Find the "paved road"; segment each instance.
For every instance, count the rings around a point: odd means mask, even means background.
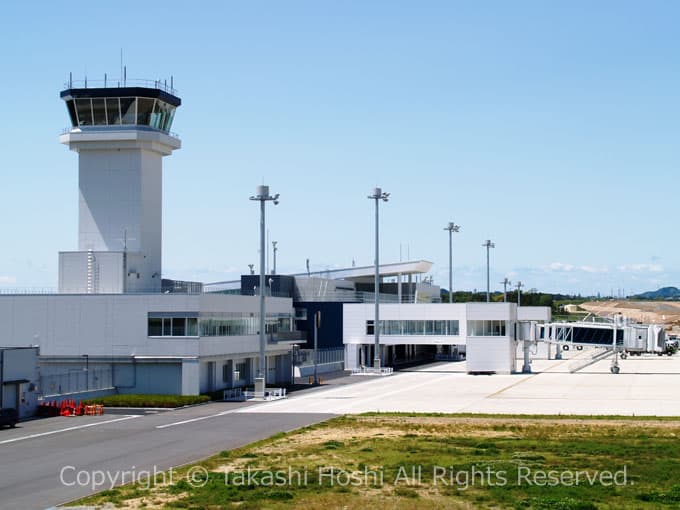
[[[5,510],[43,509],[96,492],[89,486],[69,485],[75,481],[77,473],[84,472],[81,479],[96,471],[112,473],[127,471],[129,477],[140,470],[161,471],[203,458],[225,449],[232,449],[283,431],[287,431],[328,419],[332,414],[300,414],[236,413],[244,409],[244,404],[224,403],[213,403],[186,409],[150,415],[106,415],[97,417],[53,418],[22,423],[15,429],[0,430],[0,509]]]

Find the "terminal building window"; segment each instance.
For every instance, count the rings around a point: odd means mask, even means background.
[[[506,321],[500,320],[473,320],[467,322],[467,336],[506,336]]]
[[[148,337],[191,337],[202,336],[206,337],[229,336],[246,336],[259,334],[259,317],[255,315],[231,314],[210,314],[206,316],[196,317],[197,314],[191,314],[159,313],[150,313],[148,317]],[[274,314],[267,316],[265,324],[265,333],[269,335],[284,332],[294,331],[292,314]]]
[[[149,315],[148,320],[148,337],[194,337],[198,336],[198,320],[196,317],[176,316],[157,316]]]
[[[380,320],[380,334],[386,336],[459,336],[459,320],[388,320],[384,321]],[[374,335],[374,321],[366,321],[366,335]]]

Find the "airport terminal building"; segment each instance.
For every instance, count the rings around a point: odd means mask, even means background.
[[[162,159],[181,147],[181,141],[171,130],[175,112],[182,102],[173,89],[158,81],[139,84],[127,83],[91,88],[69,82],[62,93],[72,125],[58,140],[78,154],[79,190],[79,221],[78,250],[59,253],[59,287],[57,293],[36,295],[12,294],[0,295],[0,347],[39,346],[40,383],[32,390],[43,396],[77,394],[82,397],[98,392],[151,393],[192,395],[251,384],[258,368],[260,306],[256,297],[205,293],[201,284],[162,279]],[[291,345],[301,337],[295,330],[292,299],[266,297],[266,381],[270,384],[285,384],[291,381]]]
[[[518,307],[509,303],[441,304],[440,288],[425,277],[433,263],[420,260],[381,265],[378,269],[381,321],[374,324],[374,265],[292,275],[267,274],[264,289],[259,288],[259,275],[244,275],[239,281],[208,284],[163,279],[162,266],[162,159],[181,147],[180,139],[171,131],[175,112],[182,102],[172,87],[156,82],[90,88],[69,82],[62,93],[72,125],[58,140],[78,154],[79,190],[78,250],[59,252],[59,289],[53,294],[0,294],[0,347],[38,347],[39,384],[31,384],[31,392],[44,398],[74,395],[81,399],[103,392],[193,395],[252,385],[259,368],[259,295],[265,294],[265,377],[267,385],[285,385],[292,382],[300,353],[312,349],[313,318],[318,311],[323,315],[317,343],[327,354],[326,370],[350,370],[371,364],[376,326],[381,334],[381,358],[386,366],[450,359],[467,359],[468,372],[514,372],[518,322],[550,320],[549,308]]]

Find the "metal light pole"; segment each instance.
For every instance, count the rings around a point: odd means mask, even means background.
[[[264,393],[266,376],[265,367],[266,362],[265,351],[265,251],[265,203],[268,201],[273,201],[274,205],[278,204],[279,193],[272,196],[269,195],[269,187],[265,185],[261,185],[256,187],[256,195],[250,197],[251,200],[260,202],[260,276],[259,280],[260,288],[260,320],[259,329],[260,349],[259,358],[258,375],[255,381],[255,393],[260,392]]]
[[[454,222],[449,222],[447,226],[443,229],[449,231],[449,303],[453,303],[453,281],[452,258],[453,251],[452,242],[452,233],[460,231],[460,226],[455,224]]]
[[[489,253],[491,248],[495,248],[495,244],[490,241],[491,240],[486,240],[482,246],[487,248],[486,249],[487,273],[487,280],[486,303],[490,302],[490,257]]]
[[[387,202],[391,193],[383,192],[381,188],[377,187],[373,189],[373,194],[368,196],[369,199],[375,200],[375,283],[374,293],[375,291],[375,307],[374,330],[374,336],[375,340],[374,347],[374,369],[380,369],[381,365],[380,347],[379,340],[380,325],[379,320],[379,204],[380,200]]]
[[[276,263],[277,245],[278,241],[272,241],[273,251],[273,264],[272,275],[276,275]]]
[[[320,328],[321,320],[321,311],[316,311],[314,315],[314,375],[314,385],[319,385],[318,374],[318,329]]]
[[[519,280],[516,284],[517,290],[517,299],[518,299],[517,303],[518,307],[521,306],[521,288],[524,286],[522,282],[520,281]]]
[[[503,284],[504,292],[503,290],[504,302],[507,302],[507,286],[511,284],[512,283],[506,276],[503,281],[499,283]]]
[[[86,390],[89,390],[89,355],[87,354],[83,354],[82,356],[83,358],[84,356],[86,365],[85,369],[86,381]]]

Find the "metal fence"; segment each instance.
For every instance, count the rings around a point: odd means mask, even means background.
[[[50,396],[87,391],[100,390],[107,389],[113,387],[113,372],[111,368],[91,368],[87,370],[83,368],[75,368],[55,374],[41,375],[39,388],[44,396]]]
[[[334,348],[318,349],[318,364],[337,363],[344,362],[344,347],[340,347],[338,348]],[[295,365],[299,366],[309,366],[314,364],[314,349],[300,349],[296,351]]]

